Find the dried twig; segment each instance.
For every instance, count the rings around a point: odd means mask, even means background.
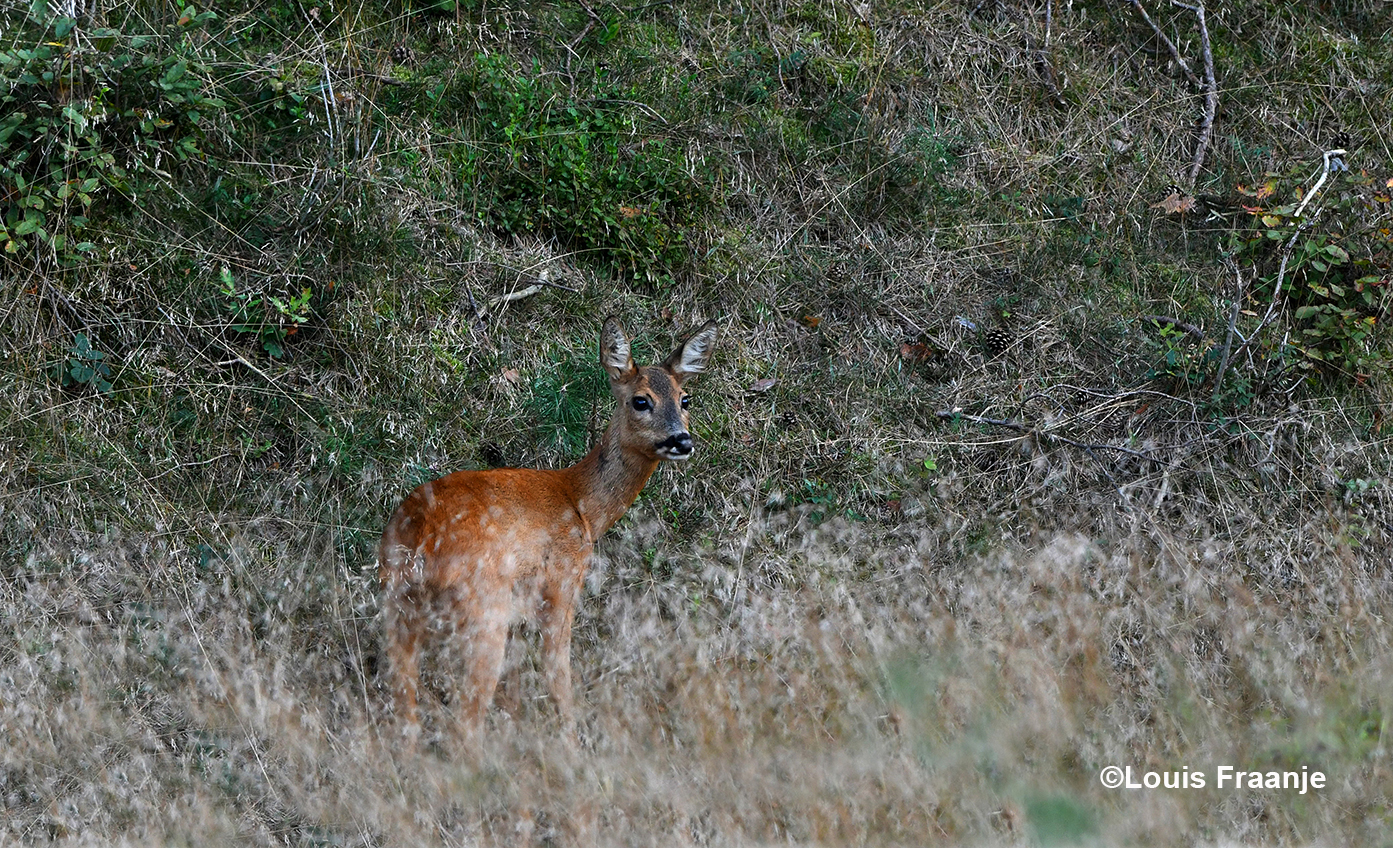
[[[1283,298],[1283,284],[1285,273],[1290,256],[1296,242],[1302,234],[1314,224],[1315,217],[1302,222],[1297,229],[1283,247],[1279,270],[1272,300],[1263,318],[1251,336],[1234,351],[1232,358],[1236,358],[1246,350],[1259,336],[1275,315],[1277,307]]]
[[[997,419],[967,414],[959,410],[940,410],[935,416],[941,419],[960,419],[982,424],[1003,427],[1020,433],[1071,446],[1090,453],[1095,450],[1109,450],[1119,452],[1161,465],[1168,465],[1168,462],[1143,452],[1115,445],[1083,443],[1060,435],[1039,429],[1025,423],[1006,419]]]
[[[1309,202],[1320,192],[1329,176],[1335,168],[1332,167],[1332,159],[1340,163],[1339,168],[1344,168],[1343,162],[1337,158],[1346,154],[1344,149],[1337,148],[1323,152],[1323,165],[1321,175],[1314,187],[1306,193],[1301,202],[1293,213],[1293,217],[1300,218]]]
[[[1283,286],[1286,269],[1296,242],[1303,234],[1313,226],[1322,208],[1317,207],[1315,214],[1308,218],[1303,218],[1296,230],[1283,246],[1279,268],[1272,300],[1262,320],[1249,338],[1243,342],[1233,354],[1234,359],[1242,353],[1256,340],[1275,315],[1277,307],[1283,298]],[[1322,175],[1311,191],[1307,192],[1302,202],[1295,212],[1293,217],[1300,217],[1306,206],[1317,194],[1333,170],[1344,167],[1338,157],[1344,155],[1346,151],[1342,149],[1324,151]]]
[[[1057,73],[1054,68],[1050,56],[1050,39],[1052,24],[1052,0],[1046,0],[1044,41],[1037,46],[1034,42],[1034,38],[1027,34],[1027,45],[1033,52],[1037,72],[1052,103],[1059,108],[1066,108],[1068,104],[1063,96]]]
[[[523,289],[506,293],[498,297],[494,298],[493,303],[498,304],[512,302],[527,298],[542,291],[543,287],[541,284],[533,284]]]
[[[570,42],[564,45],[567,52],[564,71],[570,82],[573,95],[576,87],[576,80],[571,68],[572,59],[578,55],[576,47],[585,39],[598,23],[603,23],[602,19],[587,5],[582,3],[582,7],[587,13],[590,19],[580,34]]]
[[[1205,109],[1196,148],[1188,178],[1188,187],[1193,191],[1197,179],[1211,138],[1218,101],[1218,95],[1210,37],[1203,4],[1191,5],[1175,0],[1171,0],[1173,5],[1192,11],[1196,14],[1201,36],[1201,41],[1204,64]]]
[[[1190,83],[1197,88],[1202,88],[1202,84],[1198,77],[1194,74],[1180,55],[1177,47],[1154,21],[1147,12],[1140,0],[1130,0],[1132,5],[1151,28],[1156,36],[1169,50],[1173,60],[1182,71]]]
[[[493,304],[501,304],[521,300],[541,292],[545,286],[573,293],[580,291],[578,289],[540,278],[537,282],[520,290],[506,293],[493,299]]]
[[[1242,273],[1230,257],[1224,256],[1224,263],[1232,269],[1236,278],[1236,290],[1221,356],[1214,383],[1214,387],[1210,402],[1217,400],[1230,359],[1230,353],[1236,329],[1236,323],[1241,307],[1245,287]]]

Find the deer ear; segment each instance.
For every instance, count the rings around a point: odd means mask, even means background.
[[[679,383],[704,371],[715,345],[718,334],[718,327],[714,321],[709,321],[701,328],[673,351],[664,364],[667,369],[673,373]]]
[[[617,318],[612,316],[604,321],[601,337],[600,350],[600,360],[611,381],[617,383],[624,382],[630,379],[638,372],[631,356],[629,342]]]

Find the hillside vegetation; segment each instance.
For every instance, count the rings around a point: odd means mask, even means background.
[[[1230,0],[1204,12],[1151,0],[943,0],[939,2],[440,2],[36,0],[0,13],[0,843],[332,845],[1387,845],[1393,828],[1393,767],[1384,733],[1393,705],[1393,332],[1389,332],[1393,250],[1393,7],[1383,0]],[[466,752],[450,719],[452,668],[427,667],[426,734],[419,750],[402,745],[383,685],[375,543],[392,508],[418,483],[458,468],[565,465],[581,457],[611,413],[597,337],[604,315],[619,315],[645,361],[712,317],[722,333],[711,369],[692,385],[696,458],[662,470],[603,541],[575,623],[579,745],[562,745],[531,637],[513,643],[518,706],[491,714],[483,751]],[[1325,772],[1315,791],[1216,788],[1217,767]],[[1105,766],[1210,775],[1204,789],[1107,790],[1098,775]]]

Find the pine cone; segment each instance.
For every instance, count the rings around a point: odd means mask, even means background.
[[[1009,348],[1014,341],[1014,335],[1008,330],[999,326],[987,329],[983,336],[984,345],[989,352],[994,355],[1000,354]]]

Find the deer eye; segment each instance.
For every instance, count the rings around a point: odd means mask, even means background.
[[[684,395],[681,399],[681,408],[685,410],[689,409],[691,401],[690,396],[686,396]]]
[[[652,402],[647,397],[641,396],[634,396],[631,401],[632,408],[637,411],[647,411],[652,409]]]

